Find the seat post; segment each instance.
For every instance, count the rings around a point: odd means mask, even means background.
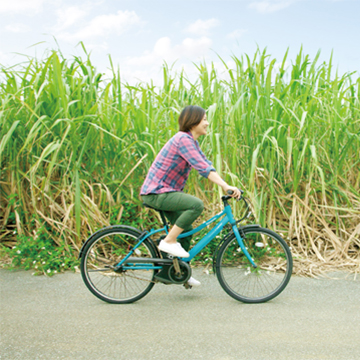
[[[158,210],[158,212],[159,212],[163,223],[166,228],[166,230],[169,230],[169,227],[165,216],[163,211],[162,210]]]

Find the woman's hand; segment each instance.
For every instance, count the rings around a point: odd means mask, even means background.
[[[230,186],[214,171],[210,171],[208,178],[211,181],[217,184],[222,187],[226,195],[228,190],[229,190],[233,192],[230,196],[236,198],[236,199],[240,199],[241,195],[241,191],[237,188],[232,186]]]
[[[238,188],[231,186],[227,185],[223,186],[223,190],[227,195],[229,190],[233,192],[232,193],[230,196],[235,198],[239,200],[242,194],[240,190]]]

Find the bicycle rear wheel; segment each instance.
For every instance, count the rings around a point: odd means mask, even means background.
[[[135,270],[115,271],[114,266],[119,263],[138,242],[138,238],[140,231],[119,226],[118,227],[99,231],[89,242],[85,247],[81,259],[81,272],[83,280],[90,291],[96,296],[102,300],[111,303],[130,303],[138,300],[146,295],[154,285],[153,280],[156,270]],[[157,257],[156,251],[150,241],[146,239],[135,251],[131,257]]]
[[[258,227],[254,228],[243,229],[244,237],[243,241],[245,246],[256,264],[258,268],[253,268],[242,251],[234,235],[224,242],[220,248],[216,261],[216,272],[218,280],[223,289],[231,296],[237,300],[247,303],[258,303],[265,302],[279,295],[286,287],[291,277],[293,264],[290,249],[283,239],[276,233],[268,229]]]

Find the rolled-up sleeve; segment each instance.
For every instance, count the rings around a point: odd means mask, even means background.
[[[196,145],[195,140],[186,135],[181,137],[178,147],[178,151],[181,157],[187,162],[196,170],[200,173],[199,174],[206,178],[208,177],[211,171],[216,171],[211,162],[207,160],[205,156]]]

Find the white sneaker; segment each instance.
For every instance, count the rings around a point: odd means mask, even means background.
[[[188,252],[185,251],[182,247],[180,243],[169,244],[166,242],[162,240],[163,241],[160,241],[158,248],[162,251],[170,254],[177,257],[185,258],[190,256]]]
[[[190,277],[187,283],[188,284],[191,286],[196,287],[201,285],[201,283],[197,280],[192,277]]]

